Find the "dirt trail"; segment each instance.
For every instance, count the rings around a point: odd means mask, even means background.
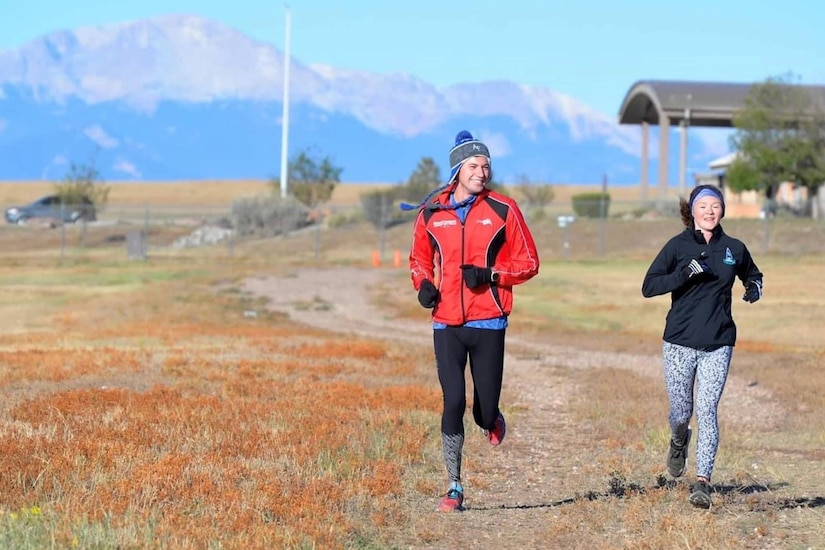
[[[493,450],[468,432],[465,464],[475,459],[483,460],[486,470],[476,488],[472,482],[466,483],[468,508],[461,520],[450,527],[452,534],[469,547],[497,547],[505,536],[509,546],[518,540],[521,548],[541,547],[533,535],[541,532],[548,511],[567,498],[590,491],[604,492],[605,480],[575,474],[582,466],[587,467],[587,428],[575,424],[567,412],[568,404],[579,390],[567,372],[571,369],[614,367],[661,379],[661,355],[597,351],[546,343],[535,339],[509,337],[502,407],[518,410],[518,417],[512,421],[506,444]],[[300,269],[290,277],[245,279],[241,288],[244,292],[267,298],[272,309],[286,313],[297,322],[332,331],[340,331],[346,326],[348,332],[372,338],[407,341],[431,345],[431,328],[429,323],[390,318],[371,300],[370,289],[390,283],[390,273],[384,270],[337,267],[328,269]],[[752,425],[772,425],[784,412],[765,390],[731,374],[723,402],[723,408],[737,412],[723,421]],[[435,502],[435,495],[431,501],[411,503],[421,524],[412,528],[428,531],[428,522],[453,520],[428,513]],[[426,544],[409,542],[415,548],[441,547],[445,541]],[[497,514],[492,521],[491,510],[509,509],[513,513]],[[306,308],[312,301],[324,303],[323,309]],[[406,287],[411,300],[415,299],[413,289]]]

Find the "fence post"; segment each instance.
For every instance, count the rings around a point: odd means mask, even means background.
[[[604,173],[602,183],[602,192],[600,196],[600,206],[599,213],[600,222],[599,235],[599,256],[603,256],[605,251],[606,201],[607,191],[608,185],[607,174]]]
[[[61,232],[60,245],[60,259],[61,263],[64,259],[65,253],[65,244],[66,240],[65,229],[65,205],[61,200],[60,211]]]
[[[237,224],[236,217],[233,215],[230,224],[230,231],[228,239],[228,253],[230,257],[234,256],[234,241]]]
[[[382,259],[384,256],[386,240],[387,213],[386,194],[382,192],[380,202],[379,245],[379,252]]]
[[[145,252],[144,235],[142,231],[130,231],[126,233],[127,258],[145,260],[146,258]]]
[[[317,261],[320,255],[320,245],[321,215],[322,214],[318,213],[315,220],[314,242],[313,246],[314,250],[314,259]]]
[[[142,251],[144,258],[146,255],[146,250],[148,247],[147,243],[148,239],[149,231],[149,209],[148,202],[145,202],[144,207],[144,222],[143,237],[142,241],[143,245],[143,251]]]
[[[562,228],[563,242],[563,255],[565,262],[569,257],[569,248],[570,248],[568,232],[568,226],[575,221],[575,216],[566,215],[561,215],[557,217],[557,222],[559,227]]]

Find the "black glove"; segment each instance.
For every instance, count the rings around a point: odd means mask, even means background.
[[[692,259],[687,266],[684,267],[682,271],[685,280],[687,280],[700,275],[705,276],[711,275],[712,273],[706,262],[707,258],[707,253],[703,251],[698,258]]]
[[[468,288],[472,289],[486,283],[488,284],[493,282],[493,275],[491,267],[479,267],[471,265],[461,265],[464,279]]]
[[[757,279],[751,281],[747,284],[745,294],[744,292],[743,300],[750,303],[754,303],[760,299],[762,295],[762,281]]]
[[[427,308],[433,308],[436,304],[439,298],[440,294],[438,290],[430,280],[426,279],[420,285],[418,293],[418,300],[422,307]]]

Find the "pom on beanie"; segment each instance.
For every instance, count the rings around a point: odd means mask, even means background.
[[[461,130],[456,136],[455,145],[458,145],[467,141],[473,140],[473,136],[469,131],[465,130]]]

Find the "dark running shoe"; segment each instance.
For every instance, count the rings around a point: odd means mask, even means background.
[[[437,509],[442,512],[463,511],[463,501],[464,499],[463,492],[452,487],[446,494],[441,497]]]
[[[484,430],[484,434],[487,438],[491,445],[496,446],[500,445],[504,438],[506,433],[506,423],[503,414],[499,413],[499,414],[495,421],[492,429],[488,430]]]
[[[688,427],[683,445],[679,446],[674,443],[672,439],[671,440],[666,462],[667,471],[672,477],[677,478],[681,476],[685,473],[687,466],[687,459],[688,447],[691,437],[691,429]]]
[[[710,488],[708,483],[702,480],[699,480],[692,485],[689,501],[692,505],[699,508],[708,509],[711,507],[711,503]]]

